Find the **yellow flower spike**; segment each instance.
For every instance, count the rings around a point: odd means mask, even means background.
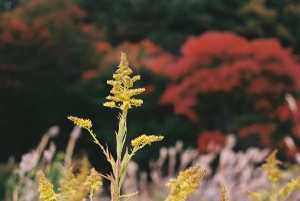
[[[65,180],[61,182],[62,187],[58,189],[61,193],[61,198],[63,198],[63,200],[81,201],[84,200],[84,199],[89,191],[89,188],[85,186],[77,179],[73,173],[73,172],[72,168],[69,168],[67,176]]]
[[[87,156],[88,155],[85,155],[81,158],[80,163],[80,167],[76,175],[77,180],[81,182],[79,183],[83,183],[88,175],[90,174],[91,166],[90,162]]]
[[[131,141],[131,145],[135,148],[140,147],[142,147],[148,144],[149,145],[154,142],[160,141],[165,137],[161,136],[149,135],[144,134],[136,138]]]
[[[266,160],[266,164],[265,162],[259,169],[265,172],[267,175],[272,184],[274,184],[280,179],[284,176],[278,167],[282,162],[276,159],[276,156],[277,150],[274,150]]]
[[[90,188],[90,190],[89,197],[91,201],[93,201],[93,199],[94,193],[100,189],[100,186],[102,186],[102,183],[101,178],[98,172],[93,168],[92,167],[90,175],[86,178],[86,181],[82,184],[85,186],[89,188]]]
[[[53,185],[48,181],[43,172],[39,171],[38,173],[39,181],[39,186],[38,190],[40,193],[40,199],[44,201],[57,201],[59,199],[60,195],[55,193],[53,190]]]
[[[221,194],[220,201],[229,201],[228,197],[227,196],[227,192],[224,186],[221,191]]]
[[[104,106],[107,107],[114,108],[118,108],[122,110],[122,111],[126,111],[134,106],[137,107],[141,106],[143,102],[141,99],[137,99],[133,98],[132,97],[140,94],[145,91],[145,88],[142,88],[132,89],[133,85],[135,81],[140,80],[140,76],[133,76],[132,78],[129,76],[133,71],[129,68],[127,59],[125,54],[123,52],[121,55],[121,60],[117,70],[116,71],[113,75],[113,80],[109,80],[108,79],[107,84],[112,85],[112,90],[110,91],[111,95],[107,96],[106,99],[110,101],[104,103]]]
[[[171,190],[169,196],[167,197],[165,201],[185,201],[188,195],[196,192],[196,187],[200,186],[202,177],[209,171],[206,169],[200,170],[200,165],[198,164],[188,169],[183,172],[180,172],[178,177],[176,178],[178,179],[172,179],[165,185],[172,189]]]
[[[92,123],[91,120],[87,119],[84,119],[72,116],[68,116],[68,119],[74,122],[74,125],[75,123],[78,127],[82,128],[89,129],[92,127]]]
[[[71,198],[75,195],[79,196],[79,194],[78,194],[81,188],[81,186],[80,182],[75,176],[73,173],[73,169],[71,168],[69,168],[67,176],[65,180],[61,182],[62,187],[58,189],[61,193],[61,197],[62,197],[66,200],[71,200]]]
[[[95,191],[99,190],[100,186],[102,186],[102,183],[101,178],[98,172],[93,168],[92,167],[90,175],[86,178],[86,180],[83,185],[91,188],[91,191],[95,192]]]
[[[284,196],[289,195],[287,194],[294,192],[292,191],[298,190],[299,193],[300,189],[300,178],[296,178],[298,179],[293,179],[282,188],[280,189],[278,193],[280,196]]]

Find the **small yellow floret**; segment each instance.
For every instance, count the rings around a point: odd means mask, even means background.
[[[109,101],[111,102],[105,102],[104,105],[105,107],[114,108],[116,107],[116,105],[114,101]]]
[[[149,145],[154,142],[160,141],[165,137],[161,136],[149,135],[144,134],[136,138],[131,141],[131,145],[134,147],[139,147],[144,146],[148,144]]]
[[[68,116],[68,119],[74,122],[74,125],[75,123],[78,127],[82,128],[89,129],[92,127],[92,123],[91,120],[87,119],[84,119],[72,116]]]
[[[267,175],[269,179],[272,183],[276,183],[277,181],[283,177],[283,175],[279,168],[278,167],[282,162],[276,159],[276,156],[277,150],[274,150],[266,160],[266,164],[265,162],[260,168],[260,170],[264,171]]]
[[[197,165],[190,168],[180,173],[177,179],[170,179],[168,183],[165,185],[172,189],[171,190],[169,196],[167,197],[165,201],[185,201],[188,195],[196,192],[196,187],[200,186],[202,177],[209,171],[206,169],[200,170],[200,166],[198,163]]]
[[[86,178],[86,180],[83,185],[91,188],[92,191],[96,191],[99,190],[100,186],[102,186],[102,183],[101,178],[98,172],[93,168],[92,167],[90,175]]]
[[[296,190],[300,191],[300,178],[296,178],[298,179],[293,179],[288,183],[281,189],[279,190],[278,194],[281,196],[285,196],[292,192]]]
[[[53,186],[47,179],[43,173],[44,172],[39,171],[38,173],[39,181],[38,180],[39,186],[38,190],[40,193],[40,199],[44,201],[56,201],[58,200],[60,196],[53,191]]]

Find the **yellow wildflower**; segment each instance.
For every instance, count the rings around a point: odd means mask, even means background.
[[[227,192],[224,186],[221,191],[221,194],[220,201],[229,201],[228,197],[227,196]]]
[[[113,87],[110,92],[112,95],[107,96],[106,98],[108,101],[104,103],[105,108],[106,107],[114,108],[118,108],[123,111],[127,111],[129,109],[133,106],[138,107],[142,105],[143,101],[140,99],[131,98],[134,96],[140,94],[146,90],[144,88],[130,89],[132,88],[135,81],[140,80],[140,76],[129,77],[130,74],[132,74],[132,70],[129,68],[127,59],[125,54],[123,52],[121,55],[121,60],[117,70],[115,74],[113,74],[113,79],[115,80],[109,80],[108,79],[107,84],[114,86]]]
[[[131,145],[134,147],[142,147],[148,144],[149,145],[154,142],[160,141],[165,137],[161,136],[149,135],[144,134],[136,138],[131,141]]]
[[[274,150],[271,154],[266,160],[266,164],[265,162],[260,168],[260,170],[263,170],[267,175],[269,179],[273,184],[277,182],[277,181],[283,177],[283,175],[279,168],[278,167],[279,164],[281,164],[281,161],[277,160],[276,157],[277,150]]]
[[[206,169],[200,170],[200,166],[198,163],[197,165],[190,168],[180,173],[177,179],[170,179],[168,183],[165,185],[172,189],[171,190],[169,196],[167,197],[165,201],[175,201],[173,200],[180,201],[185,201],[188,195],[196,192],[196,187],[200,186],[202,177],[209,171]]]
[[[77,174],[76,173],[76,178],[82,183],[84,182],[86,178],[90,173],[91,165],[87,156],[88,155],[85,155],[81,158],[80,163],[80,167]]]
[[[279,190],[278,194],[281,196],[285,196],[292,192],[296,190],[300,191],[300,178],[296,178],[298,179],[293,179],[282,188]]]
[[[44,172],[39,171],[38,173],[39,181],[39,186],[38,190],[40,193],[40,199],[46,201],[57,201],[59,198],[59,194],[56,194],[53,190],[53,186],[47,179],[43,173]]]
[[[92,167],[90,175],[86,178],[86,180],[83,185],[91,188],[92,191],[95,191],[99,190],[99,189],[102,184],[101,178],[98,172],[93,168]]]
[[[89,191],[89,188],[85,186],[77,179],[73,173],[73,172],[72,168],[69,168],[68,173],[68,174],[65,180],[61,182],[62,186],[62,187],[58,189],[61,193],[61,197],[65,200],[80,201],[85,200],[85,198]]]
[[[71,200],[72,197],[76,195],[79,196],[79,194],[78,194],[81,188],[81,184],[80,183],[75,177],[75,176],[72,171],[72,168],[69,168],[68,173],[66,179],[66,180],[61,182],[62,186],[62,188],[59,188],[60,193],[61,191],[61,196],[66,200]]]
[[[92,123],[91,120],[87,119],[84,119],[73,116],[68,116],[68,119],[74,122],[74,125],[75,123],[78,127],[82,128],[89,129],[92,127]]]
[[[246,192],[245,195],[246,193],[247,197],[253,201],[261,201],[262,199],[260,194],[256,192]]]

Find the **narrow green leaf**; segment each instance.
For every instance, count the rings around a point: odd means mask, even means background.
[[[120,198],[130,198],[128,200],[132,197],[138,194],[140,192],[138,191],[135,192],[130,194],[121,195]]]
[[[122,161],[121,164],[120,177],[119,186],[120,188],[125,178],[128,164],[129,163],[128,156],[129,158],[128,149],[127,147]]]

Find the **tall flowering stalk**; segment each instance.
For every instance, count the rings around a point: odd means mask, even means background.
[[[78,127],[86,129],[90,134],[95,142],[101,149],[112,168],[112,173],[105,175],[99,174],[96,170],[92,168],[88,177],[85,170],[81,172],[80,176],[75,176],[71,167],[65,181],[61,182],[62,187],[58,189],[59,193],[53,192],[53,185],[48,181],[43,173],[39,171],[39,186],[40,198],[45,201],[72,200],[82,200],[88,194],[90,201],[93,201],[94,194],[102,185],[102,177],[110,180],[111,201],[118,201],[122,199],[130,200],[132,196],[136,195],[139,192],[135,192],[128,194],[121,194],[121,188],[125,178],[129,162],[136,152],[146,146],[163,139],[163,136],[149,135],[143,134],[131,141],[132,148],[129,152],[127,147],[124,151],[124,146],[127,134],[127,126],[126,126],[128,110],[134,106],[139,107],[144,101],[133,97],[140,94],[146,90],[142,88],[133,89],[133,85],[141,77],[137,76],[130,77],[133,71],[129,68],[127,58],[123,52],[121,56],[121,61],[116,71],[113,75],[113,79],[106,82],[113,87],[110,91],[110,95],[106,97],[107,101],[103,105],[107,107],[120,109],[121,113],[118,115],[119,123],[118,131],[116,133],[116,158],[111,154],[107,146],[103,146],[98,140],[92,129],[92,121],[88,119],[84,119],[72,116],[67,118],[75,123]],[[202,178],[208,171],[207,169],[200,170],[199,164],[180,173],[177,179],[171,179],[166,185],[171,188],[170,194],[165,201],[185,201],[188,195],[196,192],[196,188],[200,186]],[[221,201],[228,201],[225,188],[221,194]],[[89,164],[85,164],[84,167],[89,167]],[[87,178],[82,178],[82,175]]]
[[[110,91],[110,95],[105,98],[109,101],[103,103],[105,107],[121,109],[121,112],[118,117],[119,123],[118,132],[116,132],[116,151],[117,155],[115,159],[106,146],[106,148],[97,140],[96,135],[92,130],[92,122],[88,119],[82,119],[77,117],[69,116],[68,118],[76,124],[76,125],[89,131],[95,143],[101,148],[112,168],[112,173],[107,175],[101,175],[111,182],[110,188],[111,192],[111,201],[118,201],[122,198],[129,198],[137,194],[137,191],[130,194],[121,195],[121,187],[125,178],[128,165],[129,162],[135,153],[146,145],[149,145],[153,142],[160,141],[164,138],[162,136],[148,135],[144,134],[131,141],[132,147],[130,154],[127,148],[123,151],[127,133],[127,126],[126,126],[128,110],[134,106],[137,107],[142,106],[143,100],[135,98],[133,98],[146,90],[143,88],[138,88],[134,89],[133,86],[136,81],[140,79],[140,76],[136,76],[130,77],[133,71],[129,68],[126,56],[123,52],[121,55],[121,61],[116,71],[113,75],[113,80],[108,80],[106,84],[112,85],[112,89]]]
[[[191,194],[196,193],[196,188],[200,186],[202,177],[209,171],[206,169],[200,170],[200,165],[198,164],[180,173],[177,179],[170,179],[168,183],[166,184],[171,190],[169,195],[166,199],[165,201],[185,201],[188,195]]]

